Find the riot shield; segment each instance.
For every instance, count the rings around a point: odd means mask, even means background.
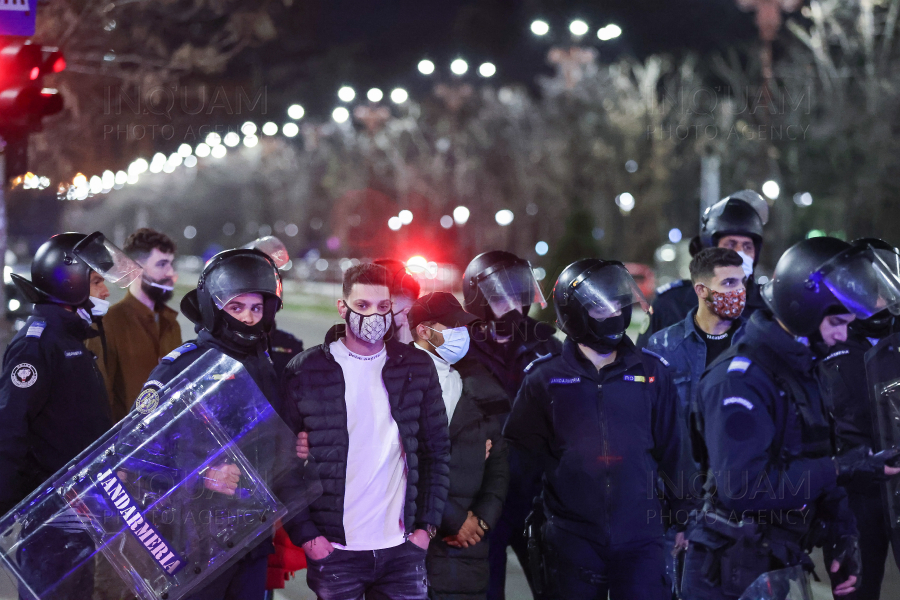
[[[295,438],[240,363],[211,349],[159,391],[144,391],[129,415],[0,520],[0,559],[17,580],[20,598],[35,600],[90,598],[95,568],[117,573],[140,600],[176,600],[197,589],[271,535],[275,527],[309,505],[322,491],[313,465],[296,457]]]
[[[881,341],[865,355],[867,381],[870,392],[870,405],[874,422],[876,451],[900,447],[900,333],[895,333]],[[888,509],[890,524],[893,529],[900,529],[900,477],[893,477],[884,484],[885,503]]]
[[[807,574],[801,565],[761,574],[744,592],[738,600],[813,600],[812,591]]]

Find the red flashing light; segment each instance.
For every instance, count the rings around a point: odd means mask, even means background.
[[[37,80],[40,75],[40,67],[35,66],[30,70],[29,74],[29,78],[32,82],[33,81]]]
[[[66,62],[64,58],[60,55],[54,62],[52,66],[52,72],[57,73],[62,72],[66,67]]]

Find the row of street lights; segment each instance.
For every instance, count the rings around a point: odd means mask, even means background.
[[[622,29],[617,25],[613,24],[609,24],[597,30],[597,36],[600,41],[608,41],[617,38],[622,35]],[[570,22],[568,28],[570,33],[575,37],[580,38],[588,34],[590,30],[590,26],[584,21],[579,18]],[[551,28],[547,22],[542,20],[536,20],[531,23],[530,29],[533,34],[539,37],[549,34]]]

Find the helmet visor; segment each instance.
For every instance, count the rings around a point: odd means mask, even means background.
[[[143,270],[139,264],[126,255],[123,251],[107,240],[100,231],[90,234],[75,246],[74,253],[107,281],[121,288],[126,288],[134,281],[141,277]]]
[[[763,225],[767,224],[769,217],[769,206],[765,199],[757,192],[750,190],[742,190],[729,196],[729,198],[734,198],[742,200],[751,206],[758,214]]]
[[[900,258],[893,251],[875,249],[869,245],[851,247],[824,264],[812,278],[819,277],[840,302],[853,314],[862,320],[884,310],[888,310],[894,314],[900,314],[900,277],[897,268]]]
[[[620,265],[607,265],[600,268],[588,271],[574,280],[571,285],[573,296],[587,311],[590,317],[600,321],[604,320],[615,315],[628,306],[639,304],[645,312],[649,310],[649,304],[634,280],[625,268]]]
[[[205,275],[204,285],[213,299],[217,308],[222,309],[232,300],[242,294],[252,293],[269,294],[282,300],[282,283],[280,275],[271,262],[258,255],[254,256],[250,254],[239,254],[227,257],[213,267],[211,271]]]
[[[291,260],[287,249],[281,240],[274,236],[266,236],[257,239],[243,246],[244,249],[257,249],[268,255],[273,261],[278,269],[282,268]]]
[[[494,315],[498,318],[514,310],[518,310],[524,314],[526,307],[536,303],[540,304],[542,308],[546,308],[546,301],[530,265],[526,260],[521,262],[501,267],[480,278],[478,282],[478,286]]]

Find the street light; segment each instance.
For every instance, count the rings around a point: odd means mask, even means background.
[[[626,212],[630,212],[635,206],[635,200],[632,194],[625,192],[616,196],[615,202],[622,210]]]
[[[464,206],[457,206],[453,211],[453,219],[457,225],[463,225],[469,220],[470,212],[468,208]]]
[[[347,86],[342,86],[338,91],[338,95],[339,99],[343,102],[349,102],[353,101],[356,95],[355,91],[351,87]]]
[[[400,88],[396,88],[391,91],[390,97],[392,102],[396,104],[402,104],[408,100],[408,94],[405,89]]]
[[[569,29],[572,34],[576,36],[582,36],[589,32],[589,27],[585,21],[581,20],[574,20],[569,24]]]
[[[418,69],[422,74],[427,75],[431,75],[435,70],[435,66],[433,62],[429,60],[425,59],[418,63]]]
[[[248,136],[255,135],[257,131],[257,127],[255,123],[251,122],[246,122],[241,126],[241,131],[244,135]]]
[[[409,225],[413,220],[413,213],[410,211],[405,209],[400,211],[398,216],[400,220],[403,225]]]
[[[278,130],[278,126],[273,122],[268,122],[263,125],[262,130],[262,134],[269,136],[273,136],[277,134]]]
[[[393,215],[388,221],[388,227],[393,231],[397,231],[402,227],[402,223],[399,217]]]
[[[297,124],[292,122],[284,124],[282,128],[282,133],[287,137],[291,138],[296,136],[299,132],[299,128]]]
[[[229,132],[224,136],[223,143],[229,147],[233,147],[237,146],[240,142],[240,136],[235,132]]]
[[[512,223],[514,219],[514,215],[512,211],[508,209],[502,209],[495,214],[495,219],[497,223],[501,226],[506,226]]]
[[[597,37],[602,41],[607,41],[619,37],[622,33],[622,29],[618,26],[614,24],[608,24],[608,25],[598,30]]]
[[[468,65],[465,60],[461,59],[455,59],[450,66],[452,72],[456,75],[460,76],[466,73],[468,69]]]
[[[541,20],[536,20],[531,23],[530,28],[533,34],[537,36],[542,36],[546,35],[549,31],[550,27],[545,21]]]
[[[349,112],[346,108],[342,107],[338,107],[333,110],[332,114],[332,118],[338,123],[345,123],[349,118]]]
[[[368,90],[367,95],[368,100],[372,102],[380,102],[383,98],[383,93],[380,89],[376,88],[371,88],[373,89]]]
[[[489,62],[481,64],[479,68],[479,73],[482,77],[489,78],[496,74],[496,69],[495,65]]]
[[[770,180],[764,183],[762,187],[763,194],[772,200],[777,199],[780,193],[780,187],[777,182]]]
[[[287,112],[289,117],[294,120],[299,120],[304,116],[305,112],[302,106],[298,104],[294,104],[289,107]]]

